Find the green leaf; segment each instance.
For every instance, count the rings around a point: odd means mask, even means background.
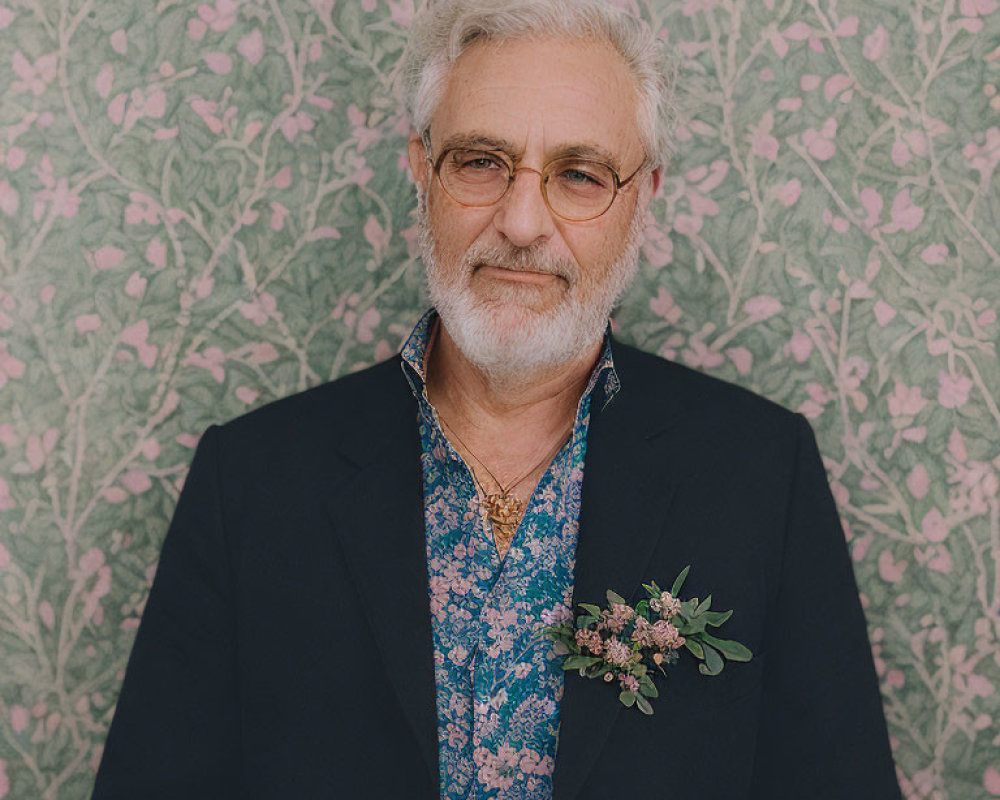
[[[591,616],[599,618],[601,615],[601,610],[597,605],[591,604],[581,603],[578,607],[585,610]]]
[[[581,615],[576,618],[576,627],[579,629],[587,628],[591,624],[597,622],[597,618],[589,615]]]
[[[629,707],[635,704],[637,697],[633,692],[629,691],[622,691],[619,696],[619,699],[624,706]]]
[[[674,582],[670,592],[676,598],[690,570],[690,565],[687,565],[677,577]]]
[[[695,616],[699,616],[708,611],[711,605],[712,597],[711,593],[704,601],[699,604],[694,613]]]
[[[746,647],[740,643],[732,640],[726,640],[718,638],[706,633],[703,636],[704,641],[720,651],[728,660],[739,662],[749,662],[752,658],[752,652]]]
[[[616,603],[620,604],[627,605],[627,601],[622,597],[613,591],[609,589],[606,593],[607,598],[610,603]]]
[[[685,647],[696,657],[704,660],[705,656],[702,646],[699,642],[689,638],[685,639]]]
[[[655,590],[655,584],[646,584],[642,584],[643,587],[651,597],[657,597],[658,593]]]
[[[647,675],[646,675],[639,679],[639,691],[645,696],[654,698],[658,696],[658,692],[651,678]]]
[[[704,614],[707,624],[714,627],[718,627],[725,623],[732,615],[734,611],[730,610],[725,612],[715,611],[709,611]]]
[[[588,667],[603,660],[599,657],[594,656],[570,655],[565,658],[563,665],[564,670],[583,668]]]
[[[705,663],[699,666],[699,671],[703,674],[713,676],[719,674],[724,667],[724,662],[720,654],[717,650],[710,646],[703,644],[703,648],[705,655]]]
[[[644,599],[637,604],[635,608],[636,614],[645,618],[649,621],[649,600]]]
[[[636,704],[640,711],[647,715],[653,715],[653,709],[647,698],[641,695],[636,695]]]

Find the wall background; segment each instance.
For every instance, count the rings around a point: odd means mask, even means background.
[[[157,0],[0,0],[0,670],[0,798],[81,798],[87,796],[163,535],[198,435],[208,424],[391,355],[422,309],[421,269],[413,257],[412,199],[403,156],[406,128],[387,91],[413,10],[412,0]],[[1000,370],[997,359],[1000,247],[1000,195],[994,171],[1000,161],[1000,19],[996,0],[629,0],[680,51],[692,101],[678,135],[678,157],[650,217],[642,275],[617,318],[622,338],[763,393],[809,417],[818,433],[862,589],[902,786],[910,800],[1000,797]]]

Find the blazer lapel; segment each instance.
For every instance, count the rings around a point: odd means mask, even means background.
[[[435,786],[438,781],[437,718],[424,527],[420,448],[415,401],[395,359],[396,373],[386,373],[385,385],[377,393],[365,394],[370,403],[356,409],[348,431],[337,447],[359,468],[355,477],[329,499],[328,510],[359,595],[358,609],[367,616],[380,651],[390,685],[411,726]]]
[[[582,602],[606,605],[606,590],[612,589],[633,603],[645,596],[641,584],[652,579],[665,580],[665,576],[646,575],[645,570],[661,537],[667,528],[665,517],[672,502],[678,478],[671,463],[651,443],[676,422],[680,410],[670,401],[656,409],[648,407],[640,375],[626,372],[627,359],[615,349],[616,366],[623,386],[607,408],[592,415],[585,463],[580,528],[574,577],[573,608]],[[571,671],[566,673],[564,694],[561,702],[559,738],[554,779],[554,800],[572,800],[581,790],[591,766],[597,760],[620,710],[617,685],[610,686],[601,681],[586,679]]]

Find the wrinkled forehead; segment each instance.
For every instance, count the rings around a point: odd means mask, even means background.
[[[606,43],[588,40],[546,38],[537,40],[487,41],[474,43],[455,62],[431,123],[431,140],[436,152],[453,142],[474,135],[506,145],[502,148],[517,158],[549,158],[579,150],[609,154],[616,167],[635,163],[643,154],[638,128],[635,84],[622,57]]]

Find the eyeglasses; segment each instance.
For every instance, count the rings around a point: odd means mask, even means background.
[[[580,222],[597,218],[609,209],[618,193],[641,171],[642,165],[625,180],[621,180],[615,170],[605,163],[572,156],[555,159],[544,165],[541,171],[526,167],[515,167],[508,156],[502,152],[455,147],[444,150],[435,161],[428,160],[444,191],[459,204],[469,207],[488,207],[500,201],[512,186],[518,171],[530,171],[540,175],[540,187],[544,202],[551,212],[564,220]]]

